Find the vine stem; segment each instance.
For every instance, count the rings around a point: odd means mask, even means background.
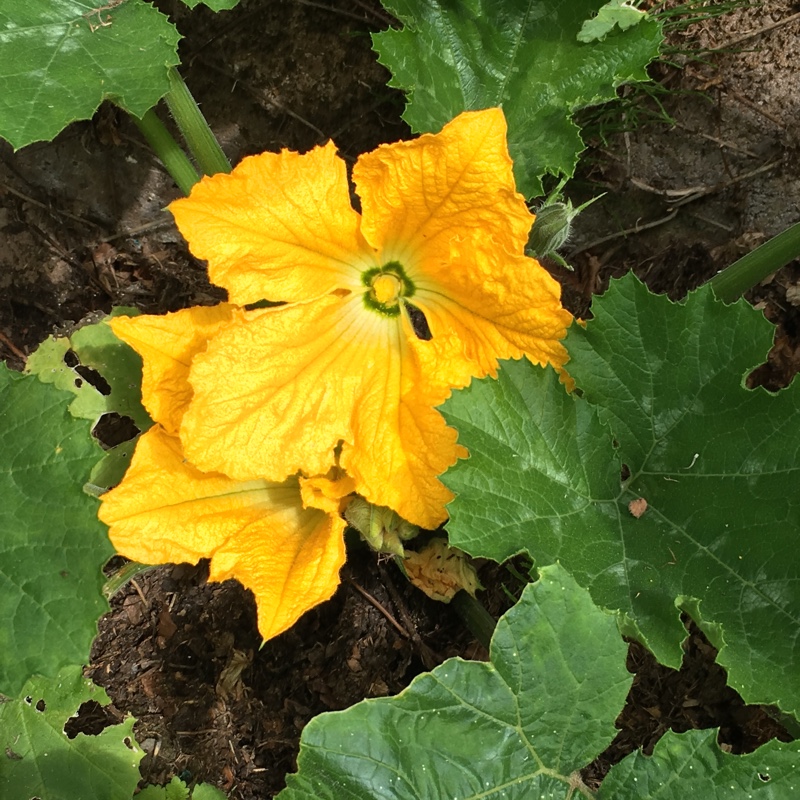
[[[491,639],[497,623],[486,608],[474,597],[462,589],[456,593],[450,603],[451,607],[461,616],[470,631],[484,648],[489,652]]]
[[[732,303],[750,288],[756,285],[769,275],[800,256],[800,222],[798,222],[721,271],[709,282],[716,296],[725,303]]]
[[[230,173],[231,166],[220,145],[210,128],[198,105],[176,67],[171,67],[168,72],[170,88],[164,99],[189,149],[200,169],[206,175],[212,175],[221,172]]]
[[[187,156],[157,116],[152,107],[144,115],[141,119],[132,114],[131,117],[148,143],[162,162],[169,173],[183,193],[188,195],[192,187],[199,179],[199,175]]]

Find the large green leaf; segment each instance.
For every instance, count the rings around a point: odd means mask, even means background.
[[[138,764],[144,754],[137,746],[133,734],[133,719],[129,718],[119,725],[109,726],[96,735],[77,734],[73,739],[65,735],[64,726],[84,702],[91,700],[104,704],[108,702],[104,692],[83,677],[80,666],[65,667],[55,678],[45,679],[38,676],[27,682],[18,698],[0,703],[0,759],[0,796],[9,800],[90,800],[124,800],[132,797],[139,779]]]
[[[742,388],[745,374],[763,360],[770,345],[771,326],[743,301],[731,307],[718,303],[709,287],[696,291],[681,305],[653,295],[632,276],[616,282],[594,305],[595,319],[569,331],[570,370],[586,399],[566,395],[554,375],[525,361],[504,363],[497,380],[478,380],[445,403],[444,413],[471,454],[443,477],[457,495],[450,507],[450,542],[472,554],[501,560],[524,549],[542,566],[560,560],[600,605],[626,611],[660,661],[677,666],[684,632],[676,606],[690,610],[720,649],[719,661],[729,668],[730,683],[750,702],[776,703],[794,714],[800,709],[800,450],[800,398],[796,384],[776,395]],[[631,501],[645,500],[648,508],[637,518],[628,508]]]
[[[109,99],[140,118],[169,90],[168,67],[179,63],[177,54],[178,32],[165,16],[144,0],[0,0],[0,136],[8,140],[16,149],[35,141],[51,139],[71,121],[89,118],[104,99]]]
[[[85,664],[98,617],[109,608],[102,594],[102,565],[113,553],[104,527],[96,518],[97,502],[83,493],[81,487],[101,452],[90,437],[87,423],[73,418],[67,410],[69,395],[30,376],[17,375],[0,363],[0,619],[0,691],[14,696],[29,676],[37,672],[52,676],[65,664]]]
[[[626,650],[613,616],[596,608],[585,591],[579,588],[561,567],[543,568],[539,582],[528,586],[518,604],[499,621],[491,644],[491,663],[448,660],[432,672],[421,675],[398,697],[364,701],[343,712],[324,714],[311,721],[303,731],[297,774],[289,776],[280,800],[388,800],[497,797],[514,799],[575,797],[576,771],[593,759],[615,736],[613,721],[623,704],[632,679],[624,667]],[[580,796],[592,796],[583,787]]]
[[[679,735],[670,732],[657,743],[652,756],[648,757],[637,751],[612,768],[598,791],[598,800],[620,800],[633,797],[643,800],[684,800],[689,797],[707,800],[788,800],[797,796],[800,789],[798,766],[800,762],[800,742],[782,743],[773,740],[752,753],[744,755],[733,755],[722,752],[717,743],[717,730],[710,731],[692,731]]]
[[[408,105],[404,117],[414,131],[436,131],[463,110],[503,106],[509,125],[509,145],[519,190],[528,198],[542,194],[541,177],[544,173],[572,175],[583,143],[571,116],[577,109],[615,98],[615,88],[625,82],[647,79],[645,66],[657,56],[662,37],[660,25],[649,18],[624,31],[616,29],[600,41],[585,43],[577,40],[583,24],[603,6],[603,0],[462,0],[381,0],[386,9],[405,24],[405,28],[372,35],[380,61],[392,71],[391,85],[409,92]]]

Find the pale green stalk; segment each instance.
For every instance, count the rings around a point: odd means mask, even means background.
[[[173,67],[169,71],[170,90],[164,98],[175,121],[183,136],[188,147],[200,169],[206,175],[212,175],[220,172],[229,173],[232,167],[198,106],[177,69]]]
[[[485,607],[474,597],[462,589],[456,593],[450,603],[451,607],[461,616],[470,631],[481,645],[488,651],[496,623],[494,619]]]
[[[167,170],[183,193],[188,195],[192,187],[199,179],[199,175],[184,152],[157,116],[155,112],[151,107],[141,119],[132,114],[131,117],[148,143],[162,162]]]
[[[726,303],[732,303],[746,291],[759,283],[765,278],[790,262],[800,257],[800,221],[774,237],[718,273],[709,283],[719,299]]]

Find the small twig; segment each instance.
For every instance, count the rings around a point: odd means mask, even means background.
[[[402,627],[393,616],[378,600],[352,579],[348,579],[348,582],[372,605],[387,619],[404,638],[411,640],[411,634]]]
[[[699,51],[700,53],[715,52],[729,49],[751,38],[761,35],[779,27],[800,19],[800,11],[790,16],[767,25],[763,27],[740,35],[722,44],[709,49]]]
[[[637,223],[634,227],[626,229],[592,241],[572,251],[568,254],[568,258],[572,258],[578,254],[610,241],[627,236],[631,234],[636,234],[647,229],[659,226],[672,220],[676,215],[678,211],[678,207],[673,207],[666,216],[657,220],[641,224]]]
[[[18,348],[16,346],[1,330],[0,332],[0,340],[12,353],[23,361],[23,364],[27,359],[27,355]]]
[[[143,592],[138,583],[134,578],[129,581],[139,596],[145,608],[145,609],[149,610],[149,603],[143,593]]]
[[[736,91],[726,87],[725,89],[726,93],[744,105],[772,122],[779,128],[783,129],[784,125],[783,121],[773,115]]]
[[[310,0],[295,0],[296,3],[314,8],[316,8],[356,20],[363,23],[366,22],[365,17],[360,17],[352,12],[332,7],[328,5]]]
[[[384,585],[389,593],[396,608],[411,635],[411,639],[418,651],[425,667],[429,670],[441,663],[441,659],[437,658],[435,654],[422,640],[401,596],[383,564],[379,561],[377,565]]]
[[[693,212],[689,215],[709,225],[720,228],[730,234],[734,234],[735,226],[731,225],[726,225],[723,223],[710,218],[696,212]]]
[[[674,125],[692,135],[698,136],[715,143],[724,148],[741,153],[750,157],[758,157],[758,154],[732,143],[699,131],[694,130],[677,121]]]
[[[134,228],[116,233],[110,236],[99,239],[97,243],[105,243],[124,238],[133,237],[146,232],[174,224],[173,220],[165,216],[164,219]]]
[[[276,110],[286,114],[312,130],[320,137],[320,142],[328,141],[329,137],[312,123],[293,111],[287,108],[269,92],[260,93],[241,80],[234,74],[203,57],[199,57],[200,63],[232,81],[235,88],[239,87],[247,94],[262,108],[268,111]]]
[[[101,230],[101,226],[86,219],[55,208],[47,204],[41,202],[3,183],[0,183],[0,190],[5,191],[21,199],[47,211],[52,214],[73,220],[80,223]]]
[[[711,185],[701,185],[679,189],[659,189],[634,178],[630,179],[631,183],[642,190],[668,198],[670,206],[675,208],[703,197],[723,190],[770,170],[781,163],[781,159],[776,159],[768,163],[736,176],[726,181]]]

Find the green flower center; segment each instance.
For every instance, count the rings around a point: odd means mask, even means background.
[[[407,276],[400,262],[388,262],[382,266],[368,270],[362,274],[362,282],[367,289],[364,295],[365,306],[371,310],[376,311],[387,316],[394,317],[400,315],[400,300],[413,296],[415,289],[414,285]]]

